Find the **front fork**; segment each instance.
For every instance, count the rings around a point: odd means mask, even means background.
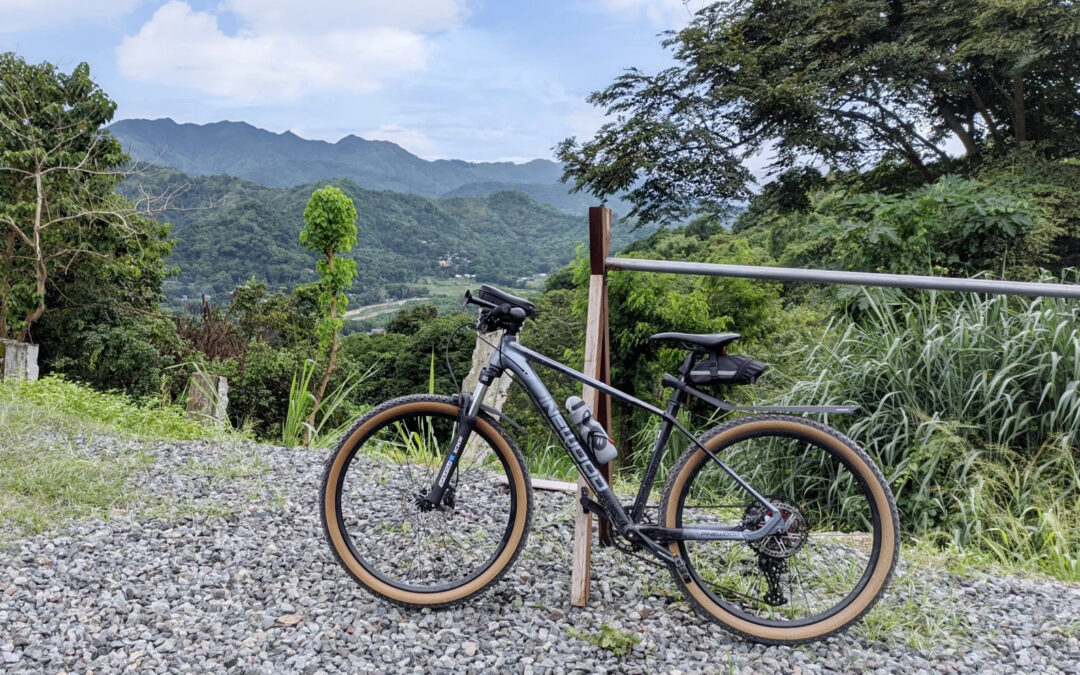
[[[488,387],[501,373],[491,366],[487,366],[481,372],[478,385],[474,393],[462,392],[459,407],[459,413],[454,435],[450,448],[441,465],[436,480],[426,495],[420,496],[417,501],[420,508],[425,511],[445,509],[442,502],[461,457],[466,448],[467,439],[475,428],[477,416],[480,411]]]

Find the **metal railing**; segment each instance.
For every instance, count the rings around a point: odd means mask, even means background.
[[[1080,285],[1058,283],[1026,282],[973,278],[961,278],[789,268],[622,258],[607,257],[604,264],[608,270],[617,270],[729,277],[781,281],[791,281],[885,287],[926,290],[956,291],[995,294],[1080,299]]]

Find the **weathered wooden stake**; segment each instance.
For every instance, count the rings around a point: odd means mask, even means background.
[[[228,390],[228,382],[226,377],[197,372],[191,376],[188,387],[186,411],[189,418],[211,425],[221,425],[227,421]]]
[[[609,255],[612,211],[605,207],[591,207],[589,211],[590,272],[584,367],[583,371],[587,376],[605,383],[610,381],[610,341],[608,319],[606,259]],[[576,500],[571,596],[571,604],[579,607],[587,605],[590,587],[592,528],[591,515],[581,508],[580,501]],[[582,397],[598,422],[610,433],[611,429],[611,398],[592,387],[584,386]],[[607,522],[602,520],[600,524],[600,540],[603,545],[610,545],[610,534],[607,530]],[[610,482],[612,470],[610,463],[601,468],[605,478]],[[584,479],[579,477],[579,489],[588,487]]]

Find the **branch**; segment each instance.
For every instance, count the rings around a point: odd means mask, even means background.
[[[969,91],[972,101],[982,117],[991,136],[998,144],[1004,145],[1004,138],[1001,136],[997,127],[994,123],[986,106],[981,96],[973,84],[969,82],[968,85]]]
[[[33,246],[33,242],[11,218],[3,216],[0,216],[0,223],[7,223],[13,231],[29,246]]]

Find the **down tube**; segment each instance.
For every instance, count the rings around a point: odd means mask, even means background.
[[[498,350],[493,354],[491,363],[497,367],[509,369],[519,378],[529,395],[548,419],[549,423],[589,484],[600,502],[621,531],[631,524],[629,519],[610,487],[598,469],[589,458],[570,425],[565,418],[560,407],[528,362],[525,357],[510,350]]]

